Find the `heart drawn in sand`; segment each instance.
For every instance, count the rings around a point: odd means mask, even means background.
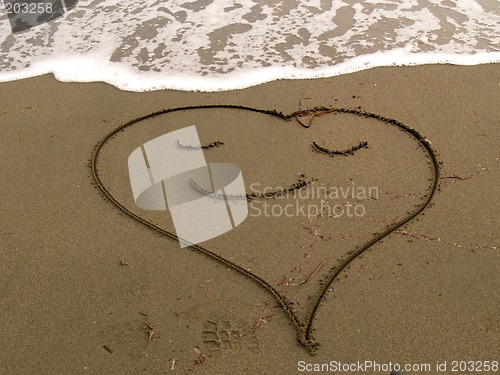
[[[208,161],[228,163],[241,168],[248,207],[248,217],[231,231],[186,248],[204,255],[249,278],[269,292],[288,315],[297,331],[298,340],[312,355],[319,346],[313,335],[316,314],[336,278],[354,259],[417,216],[429,205],[438,186],[439,164],[430,143],[415,130],[396,120],[360,110],[341,108],[317,108],[299,111],[288,115],[275,111],[228,105],[213,105],[166,109],[132,120],[111,132],[96,146],[91,166],[95,181],[106,197],[126,214],[148,227],[176,241],[183,240],[176,235],[172,217],[168,211],[150,211],[138,208],[129,181],[128,156],[148,141],[195,124]],[[214,194],[209,187],[199,185],[193,180],[193,190],[198,194]],[[191,145],[181,145],[188,153]]]

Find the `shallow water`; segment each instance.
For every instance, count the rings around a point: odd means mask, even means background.
[[[156,1],[146,4],[130,0],[83,0],[60,18],[19,33],[13,33],[5,11],[0,19],[0,82],[52,72],[62,81],[105,81],[125,90],[141,91],[163,89],[214,91],[241,88],[280,78],[311,78],[337,75],[377,66],[426,64],[434,63],[475,64],[500,61],[500,8],[496,0],[406,0],[366,1],[350,0],[337,1],[315,0],[236,0]]]

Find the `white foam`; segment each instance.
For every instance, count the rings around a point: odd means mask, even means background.
[[[417,0],[385,3],[368,0],[359,2],[350,9],[346,3],[340,2],[321,8],[323,2],[313,1],[286,9],[284,3],[279,6],[258,5],[250,0],[233,1],[234,8],[225,0],[211,0],[202,10],[190,9],[192,4],[176,1],[139,6],[133,0],[81,1],[71,12],[52,22],[18,34],[10,34],[7,17],[0,19],[0,44],[2,52],[0,81],[17,80],[52,72],[58,80],[66,82],[107,82],[123,90],[142,91],[169,89],[192,91],[215,91],[239,89],[279,79],[306,79],[335,76],[380,66],[401,66],[431,64],[471,65],[500,62],[499,14],[483,8],[474,0],[462,0],[453,7],[443,5],[437,0],[431,0],[437,6],[429,10]]]

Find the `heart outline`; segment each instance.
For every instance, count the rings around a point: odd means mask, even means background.
[[[281,307],[289,316],[296,329],[298,342],[307,349],[310,354],[314,355],[319,345],[312,335],[314,321],[320,305],[329,291],[331,285],[342,271],[354,260],[371,247],[398,229],[411,221],[421,213],[429,206],[438,188],[440,171],[438,158],[429,141],[416,130],[411,128],[397,120],[366,111],[346,108],[318,107],[307,110],[300,110],[287,115],[275,110],[268,110],[236,105],[225,105],[211,105],[189,106],[164,109],[138,117],[121,125],[103,137],[99,143],[94,147],[94,151],[90,161],[91,172],[96,185],[105,196],[109,200],[120,210],[146,226],[176,241],[183,241],[177,235],[147,221],[128,209],[117,200],[104,185],[99,175],[97,166],[100,151],[109,140],[124,129],[144,120],[168,113],[198,109],[237,109],[269,115],[288,122],[295,118],[300,125],[307,128],[298,117],[311,116],[311,123],[314,118],[329,113],[346,113],[377,120],[385,124],[395,126],[408,133],[422,145],[430,158],[433,171],[432,185],[424,203],[409,213],[400,220],[393,223],[364,244],[347,253],[349,257],[342,259],[341,263],[331,268],[326,281],[322,287],[309,316],[305,323],[301,321],[288,300],[275,288],[261,277],[200,245],[194,244],[188,247],[248,277],[272,294]]]

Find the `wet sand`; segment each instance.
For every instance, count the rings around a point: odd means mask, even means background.
[[[197,374],[292,374],[306,369],[305,365],[372,361],[380,364],[431,364],[431,373],[451,373],[452,361],[498,360],[499,262],[499,131],[499,64],[465,67],[444,65],[373,69],[343,76],[316,80],[277,81],[243,90],[215,93],[163,91],[142,93],[124,92],[104,83],[59,83],[51,75],[1,84],[0,139],[3,200],[0,223],[0,372],[12,374],[192,373]],[[314,336],[321,345],[314,358],[296,341],[297,331],[271,294],[254,281],[145,227],[116,208],[95,186],[90,167],[95,145],[112,130],[135,118],[161,109],[215,104],[236,105],[288,113],[319,106],[357,109],[397,120],[424,135],[439,156],[441,178],[431,206],[410,223],[376,244],[339,275],[316,315]],[[224,146],[204,151],[207,162],[230,162],[240,166],[247,187],[276,188],[296,183],[301,174],[315,180],[312,187],[376,189],[377,197],[324,198],[331,203],[361,205],[365,214],[337,217],[300,215],[265,217],[262,202],[250,207],[251,216],[230,232],[201,244],[260,276],[291,301],[301,321],[306,321],[327,271],[341,259],[423,202],[433,178],[426,153],[410,135],[378,121],[344,114],[329,114],[315,118],[308,130],[294,120],[286,122],[268,115],[223,108],[171,112],[134,125],[114,137],[103,150],[98,170],[108,188],[128,209],[170,231],[174,228],[168,213],[152,213],[135,208],[130,189],[126,158],[137,145],[172,130],[196,124],[203,144],[222,140]],[[331,157],[311,151],[312,141],[331,149],[345,150],[365,140],[369,146],[346,156]],[[307,208],[322,201],[312,196],[268,201],[276,210],[299,199]],[[436,371],[436,363],[446,361],[447,371]],[[366,373],[387,374],[391,371],[367,369]]]

